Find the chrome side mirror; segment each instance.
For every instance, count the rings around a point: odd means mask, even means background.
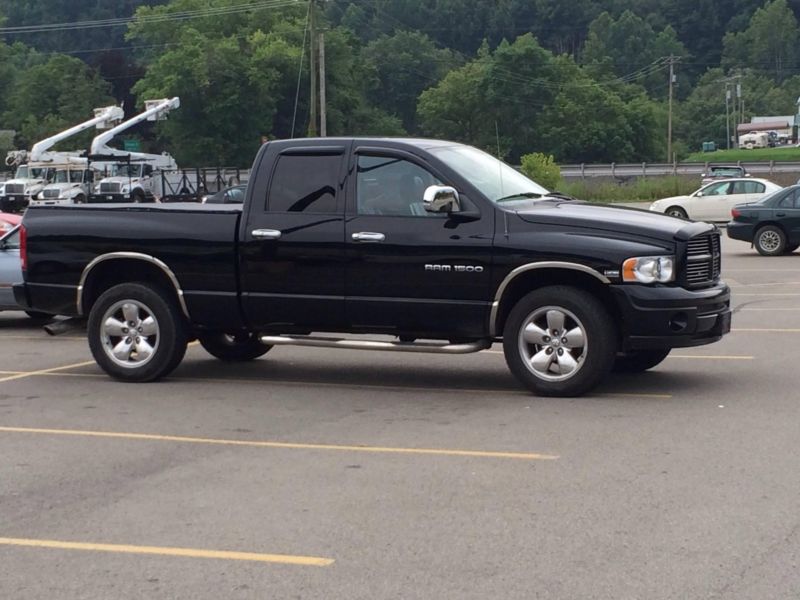
[[[458,191],[449,186],[433,185],[426,188],[423,197],[423,204],[425,211],[433,213],[450,213],[459,212],[461,209]]]

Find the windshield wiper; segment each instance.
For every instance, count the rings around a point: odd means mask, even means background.
[[[524,198],[541,198],[545,196],[544,194],[533,192],[524,192],[520,193],[517,193],[502,197],[494,201],[497,203],[515,199]]]

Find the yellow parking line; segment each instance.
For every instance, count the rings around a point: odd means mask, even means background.
[[[556,455],[529,453],[484,451],[448,449],[436,449],[385,447],[360,445],[344,445],[237,440],[134,433],[78,430],[10,427],[0,427],[0,432],[43,434],[156,441],[204,444],[291,449],[348,451],[355,452],[411,454],[500,458],[531,460],[554,460],[560,458]]]
[[[22,371],[14,372],[14,374],[9,376],[0,378],[0,383],[17,379],[19,379],[31,376],[46,375],[73,368],[97,364],[93,361],[87,361],[45,369],[32,371]]]
[[[41,370],[15,373],[16,374],[0,378],[0,383],[37,375],[44,375],[64,370],[95,364],[95,361],[87,361]]]
[[[317,557],[254,553],[248,552],[210,550],[186,548],[126,545],[116,544],[71,542],[63,541],[0,537],[0,545],[86,551],[151,555],[232,560],[324,567],[333,564],[333,559]]]

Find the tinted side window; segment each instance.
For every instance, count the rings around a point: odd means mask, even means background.
[[[703,196],[723,195],[728,194],[728,190],[730,186],[730,182],[724,182],[720,183],[714,184],[708,186],[703,192]]]
[[[411,162],[399,158],[359,155],[358,160],[357,191],[357,214],[433,217],[442,216],[426,212],[423,205],[424,190],[429,186],[442,183],[426,170]]]
[[[759,182],[751,181],[734,181],[733,194],[750,194],[763,193],[765,190],[765,186]]]
[[[271,212],[304,212],[325,213],[336,212],[336,195],[341,155],[282,155],[278,159],[268,194],[267,209]]]
[[[775,206],[778,208],[794,208],[795,204],[796,190],[789,190],[780,198]]]

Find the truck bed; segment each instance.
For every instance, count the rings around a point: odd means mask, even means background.
[[[208,205],[193,203],[170,204],[138,204],[134,205],[102,204],[55,207],[31,207],[23,220],[27,232],[30,267],[28,292],[30,303],[54,314],[77,315],[79,311],[76,301],[83,271],[92,261],[110,253],[135,253],[150,256],[167,264],[179,282],[190,314],[204,320],[222,312],[239,314],[238,290],[237,238],[242,206],[234,205]]]

